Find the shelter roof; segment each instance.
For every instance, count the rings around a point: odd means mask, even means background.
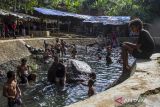
[[[68,17],[72,17],[84,20],[87,19],[91,18],[91,16],[87,15],[76,14],[76,13],[65,12],[53,9],[41,8],[39,8],[35,7],[34,10],[44,15],[55,16]]]
[[[131,18],[130,16],[92,16],[92,17],[83,21],[83,22],[88,23],[102,23],[104,25],[121,25],[125,24],[129,22]]]

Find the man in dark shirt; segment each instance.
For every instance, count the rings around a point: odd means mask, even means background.
[[[149,32],[143,29],[142,22],[140,19],[135,19],[131,21],[129,25],[130,28],[133,33],[138,36],[138,39],[136,44],[128,42],[124,42],[122,45],[122,54],[123,64],[123,68],[125,71],[129,71],[130,70],[130,66],[128,64],[128,53],[132,54],[133,56],[133,57],[137,58],[146,59],[150,58],[150,57],[152,54],[154,50],[155,45],[154,42],[154,41]]]
[[[48,81],[52,83],[54,82],[58,85],[64,86],[66,81],[66,70],[64,65],[60,62],[59,63],[59,58],[55,56],[54,61],[48,72]]]

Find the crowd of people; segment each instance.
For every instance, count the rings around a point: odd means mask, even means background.
[[[149,32],[143,29],[142,22],[140,19],[135,19],[130,22],[129,26],[132,32],[138,36],[138,40],[136,44],[125,42],[121,44],[122,50],[122,54],[123,68],[124,70],[129,72],[130,68],[128,64],[128,53],[132,54],[135,58],[149,58],[152,54],[154,50],[154,43],[153,39],[149,33]],[[57,37],[56,42],[54,45],[49,44],[45,41],[44,40],[44,45],[45,51],[43,55],[43,58],[45,62],[50,57],[54,59],[54,61],[49,69],[48,74],[48,79],[49,81],[54,83],[58,86],[64,86],[66,82],[66,75],[67,71],[65,66],[61,60],[60,61],[60,57],[62,57],[67,54],[66,53],[66,48],[70,47],[71,58],[75,59],[77,54],[76,45],[74,44],[70,46],[66,44],[66,43],[63,39],[59,40]],[[20,98],[22,94],[20,89],[18,85],[19,83],[23,84],[28,84],[28,83],[36,80],[37,75],[30,72],[29,67],[27,64],[27,61],[24,57],[21,61],[21,63],[17,68],[17,74],[19,78],[19,82],[17,81],[16,76],[16,72],[12,71],[7,72],[7,81],[4,85],[3,91],[3,95],[8,98],[8,106],[10,107],[14,107],[15,104],[22,104],[22,102]],[[95,94],[94,84],[96,80],[96,76],[95,72],[94,72],[89,75],[88,84],[87,83],[88,89],[88,95],[89,97]],[[112,63],[111,54],[113,46],[113,42],[107,42],[105,47],[106,49],[106,61],[107,65]],[[101,60],[101,56],[102,55],[98,54],[98,59]],[[100,49],[96,50],[100,52]],[[51,77],[54,76],[56,77]]]
[[[15,35],[20,35],[25,36],[26,35],[26,31],[27,27],[25,21],[16,20],[16,18],[11,15],[7,15],[9,16],[5,16],[5,18],[1,19],[0,22],[0,37],[4,38],[9,37],[11,37],[16,38],[17,36]]]

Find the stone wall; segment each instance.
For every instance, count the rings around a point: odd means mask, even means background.
[[[18,40],[14,40],[10,41],[0,41],[0,64],[5,63],[12,60],[16,60],[30,55],[30,53],[27,48],[23,45],[23,43]]]
[[[27,44],[32,46],[36,48],[44,48],[43,45],[45,39],[48,43],[53,44],[55,43],[55,38],[32,38],[30,39],[24,39],[8,40],[0,40],[0,64],[5,63],[12,60],[17,60],[30,55],[30,53],[27,48],[26,48],[24,44]],[[95,39],[91,38],[75,38],[71,39],[73,38],[67,39],[69,38],[63,38],[67,43],[71,44],[75,43],[73,44],[85,45],[93,43],[95,43]]]
[[[46,42],[50,44],[55,44],[55,38],[35,38],[33,39],[28,39],[24,40],[25,43],[30,45],[34,47],[43,48],[45,48],[43,46],[44,40],[48,41]],[[69,44],[84,45],[85,47],[85,45],[95,43],[96,41],[96,39],[92,38],[60,38],[58,39],[62,39],[68,44]]]

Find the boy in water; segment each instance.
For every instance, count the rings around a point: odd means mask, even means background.
[[[122,45],[122,52],[123,66],[123,70],[126,71],[130,71],[131,67],[128,64],[128,53],[132,54],[134,58],[148,59],[152,54],[154,50],[155,44],[153,39],[149,32],[143,29],[142,22],[140,19],[135,19],[130,22],[129,26],[132,32],[138,36],[138,40],[136,44],[128,42],[124,42]]]
[[[92,79],[95,83],[96,79],[96,73],[95,72],[91,72],[93,73],[89,74],[90,79]]]
[[[56,42],[54,47],[55,51],[55,55],[59,57],[60,57],[60,52],[61,48],[60,50],[61,46],[61,45],[59,41],[59,38],[56,38]]]
[[[95,91],[93,87],[94,83],[94,82],[91,78],[88,82],[88,89],[89,87],[88,91],[88,95],[89,97],[95,94]]]
[[[44,62],[47,63],[48,62],[48,58],[49,60],[52,56],[53,55],[51,50],[50,49],[46,49],[43,55]]]
[[[22,85],[23,84],[28,83],[28,79],[27,78],[29,74],[29,66],[27,64],[27,59],[23,58],[21,61],[21,66],[20,64],[17,68],[17,73],[21,80]]]
[[[30,81],[35,81],[36,79],[36,74],[29,74],[29,66],[27,64],[27,59],[23,58],[21,61],[21,66],[20,64],[17,68],[17,73],[21,80],[21,83],[24,84],[29,82]]]
[[[74,43],[71,48],[71,56],[74,60],[75,59],[77,52],[76,45]]]
[[[15,72],[11,71],[10,71],[8,72],[7,73],[7,77],[8,79],[6,83],[4,84],[3,89],[3,96],[7,97],[8,99],[8,107],[14,107],[17,105],[15,104],[21,105],[22,103],[22,102],[20,98],[21,95],[21,91],[17,84],[16,77],[16,76]]]
[[[96,73],[95,72],[91,72],[93,73],[89,74],[89,78],[90,78],[88,81],[88,88],[89,86],[88,95],[89,97],[93,95],[94,95],[95,92],[93,86],[96,80]]]
[[[61,46],[61,54],[63,58],[63,55],[66,55],[66,43],[62,38],[61,40],[61,44],[60,42]]]

